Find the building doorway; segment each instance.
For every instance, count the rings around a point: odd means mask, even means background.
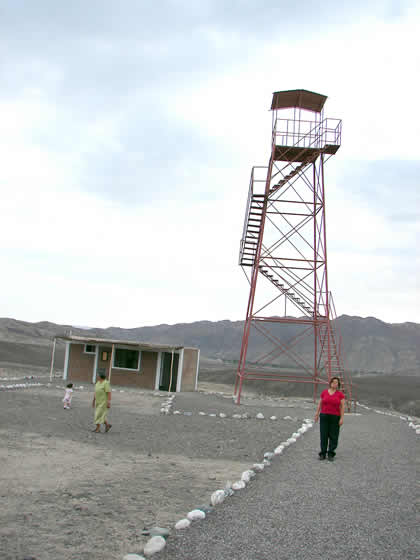
[[[179,357],[179,353],[163,352],[162,355],[162,360],[159,390],[165,391],[176,392],[178,372]]]

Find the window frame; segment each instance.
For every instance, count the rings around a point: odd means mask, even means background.
[[[141,362],[141,349],[136,347],[128,346],[116,346],[115,349],[111,366],[113,368],[111,369],[119,370],[123,371],[136,372],[139,374],[141,373],[141,368],[140,370]],[[135,368],[128,368],[117,366],[115,364],[117,350],[127,350],[139,352],[138,353],[137,367]]]
[[[93,344],[84,344],[84,346],[83,353],[85,354],[92,355],[96,355],[97,347],[97,345]],[[94,351],[93,352],[89,351],[87,351],[87,347],[93,347],[94,349]]]

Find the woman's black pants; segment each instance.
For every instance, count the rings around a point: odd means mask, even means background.
[[[320,455],[326,456],[327,454],[332,457],[336,456],[335,455],[335,450],[337,447],[340,427],[339,424],[340,416],[322,413],[320,415],[320,438],[321,450]]]

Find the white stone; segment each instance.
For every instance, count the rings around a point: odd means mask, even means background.
[[[180,520],[175,524],[175,529],[179,530],[182,529],[188,528],[191,524],[191,522],[189,519],[185,518]]]
[[[271,415],[270,420],[277,420],[277,417],[276,416],[272,416]]]
[[[233,414],[232,418],[239,419],[243,418],[242,417],[242,415],[240,414]]]
[[[232,485],[232,489],[235,490],[239,490],[245,488],[246,485],[245,484],[241,479],[240,481],[234,482]]]
[[[191,511],[187,514],[187,518],[191,521],[204,519],[206,517],[205,513],[201,510],[196,509]]]
[[[173,414],[175,415],[179,415],[182,413],[178,410],[175,410]]]
[[[262,472],[264,470],[265,466],[263,463],[257,463],[253,464],[253,470],[257,472]]]
[[[277,455],[281,454],[282,453],[284,449],[284,445],[280,445],[274,450],[274,454]]]
[[[416,428],[416,434],[419,435],[420,433],[420,428]]]
[[[296,438],[292,437],[288,438],[288,441],[291,443],[295,443],[297,441]]]
[[[290,416],[286,416],[282,419],[287,420],[292,420],[292,417]]]
[[[126,554],[123,558],[123,560],[145,560],[144,557],[137,554],[133,554],[129,553],[131,554]]]
[[[265,453],[264,454],[264,458],[269,460],[273,458],[274,454],[273,452],[267,452]]]
[[[206,416],[206,413],[201,411],[199,413],[200,416]]]
[[[216,417],[216,414],[214,413],[210,413],[209,416],[212,417]]]
[[[153,536],[152,538],[148,540],[144,548],[144,555],[149,556],[161,551],[165,546],[166,542],[164,538],[160,536]]]
[[[288,440],[285,441],[281,443],[283,444],[280,444],[284,447],[285,447],[289,446],[291,442]]]
[[[257,413],[256,418],[259,419],[264,419],[264,415],[261,413]]]
[[[226,496],[224,490],[216,490],[216,491],[212,493],[210,500],[212,505],[215,506],[222,503],[224,500]]]
[[[221,418],[225,418],[228,416],[226,414],[222,413],[220,413],[219,416]]]
[[[246,483],[247,483],[255,476],[255,472],[254,471],[249,469],[249,470],[244,471],[241,476],[241,480]]]
[[[293,438],[297,438],[300,437],[300,433],[298,432],[294,432],[292,435]]]

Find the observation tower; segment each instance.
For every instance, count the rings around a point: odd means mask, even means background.
[[[341,348],[341,336],[334,327],[336,312],[328,283],[324,175],[324,164],[340,149],[342,121],[324,117],[325,95],[301,89],[275,92],[271,104],[272,122],[271,153],[267,167],[256,166],[252,168],[243,232],[240,247],[239,263],[247,277],[250,287],[245,323],[235,385],[236,401],[239,405],[244,380],[258,380],[308,383],[313,386],[313,395],[315,400],[319,384],[327,385],[332,376],[339,377],[349,407],[352,399],[351,383],[344,369]]]

